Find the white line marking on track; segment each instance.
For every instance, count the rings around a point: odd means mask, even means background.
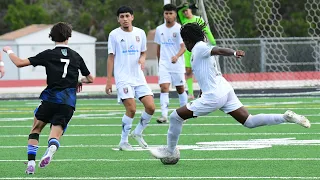
[[[279,135],[320,135],[320,133],[196,133],[192,134],[181,134],[181,136],[249,136],[247,135],[254,136],[260,136]],[[103,137],[108,136],[106,137],[115,136],[121,136],[121,134],[67,134],[62,136],[67,137]],[[17,135],[0,135],[0,138],[4,138],[10,137],[8,138],[15,137],[28,137],[28,135],[27,134],[23,135],[24,134],[21,134]],[[144,136],[167,136],[167,134],[144,134]],[[49,135],[40,135],[43,137],[47,137]]]

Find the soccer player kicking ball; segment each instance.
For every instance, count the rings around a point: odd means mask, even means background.
[[[202,91],[202,94],[200,98],[172,112],[170,116],[170,123],[167,138],[167,147],[162,147],[150,150],[153,156],[160,159],[163,158],[175,158],[176,154],[176,148],[184,120],[194,117],[206,115],[219,109],[232,116],[236,120],[244,126],[249,128],[253,128],[266,125],[271,125],[280,124],[285,122],[296,123],[306,128],[310,128],[310,123],[308,119],[289,110],[282,114],[263,114],[251,115],[239,100],[230,84],[223,78],[221,74],[216,68],[216,63],[212,57],[213,55],[234,56],[237,58],[243,57],[246,52],[239,50],[234,50],[226,48],[213,47],[204,43],[205,35],[202,29],[203,29],[204,24],[192,23],[184,25],[181,29],[181,35],[185,44],[187,49],[192,52],[193,56],[192,66],[194,74]]]
[[[42,52],[33,57],[24,60],[17,57],[9,46],[3,48],[3,51],[7,53],[12,62],[19,68],[31,65],[36,66],[43,66],[46,68],[47,80],[47,86],[40,95],[41,103],[35,111],[35,118],[28,140],[27,152],[28,154],[28,162],[26,172],[28,174],[34,174],[36,165],[35,161],[38,148],[39,138],[40,133],[47,123],[51,123],[51,129],[48,142],[48,147],[45,153],[39,163],[39,167],[42,168],[46,167],[51,161],[55,153],[58,149],[60,145],[59,141],[74,113],[76,102],[76,92],[81,90],[82,86],[82,83],[92,83],[94,78],[89,71],[81,56],[76,52],[68,47],[68,41],[71,36],[72,28],[68,23],[60,22],[53,26],[49,35],[56,45],[54,49],[49,49]],[[80,69],[82,75],[85,77],[78,81],[79,71]]]
[[[142,133],[150,121],[155,110],[155,106],[152,92],[147,84],[142,68],[144,67],[146,55],[146,33],[141,29],[133,26],[132,22],[134,19],[133,11],[130,7],[122,6],[117,10],[117,18],[120,26],[112,31],[109,35],[108,43],[107,78],[107,82],[105,90],[107,94],[111,94],[112,90],[112,79],[113,67],[114,69],[114,76],[116,84],[118,98],[118,102],[122,102],[126,110],[126,111],[122,119],[122,133],[119,145],[119,150],[128,151],[135,150],[128,142],[128,138],[136,111],[136,105],[135,98],[139,99],[144,104],[145,110],[141,115],[140,121],[136,127],[131,133],[131,137],[135,139],[142,148],[147,148],[147,144],[142,137]]]
[[[176,10],[176,6],[172,4],[167,4],[163,7],[164,13],[165,23],[161,25],[156,28],[155,37],[154,41],[157,43],[157,53],[159,64],[159,83],[161,90],[160,97],[160,101],[162,116],[157,119],[157,123],[163,123],[167,122],[168,111],[169,101],[169,93],[170,83],[172,83],[176,88],[179,97],[180,107],[186,105],[188,101],[188,98],[184,88],[185,80],[185,68],[183,54],[185,51],[185,46],[181,37],[180,32],[181,25],[175,21],[177,15]]]

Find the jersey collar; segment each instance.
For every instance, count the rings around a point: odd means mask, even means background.
[[[59,44],[54,47],[70,47],[67,45]]]

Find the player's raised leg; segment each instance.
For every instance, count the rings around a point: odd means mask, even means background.
[[[48,147],[45,153],[41,159],[39,165],[40,168],[43,168],[47,166],[52,160],[53,156],[56,152],[60,146],[60,144],[59,140],[62,135],[63,131],[63,128],[59,125],[52,125],[51,130],[49,137],[48,143]]]

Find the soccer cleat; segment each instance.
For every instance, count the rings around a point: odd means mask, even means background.
[[[150,153],[156,158],[159,159],[173,157],[175,156],[174,153],[169,152],[168,148],[166,147],[160,147],[156,148],[150,149]]]
[[[300,125],[306,128],[310,128],[311,126],[310,122],[305,116],[299,115],[290,110],[287,110],[284,114],[284,119],[288,122],[295,123]]]
[[[148,148],[148,145],[143,138],[142,135],[136,134],[135,135],[133,131],[130,135],[130,136],[138,142],[139,146],[145,149]]]
[[[30,175],[34,174],[35,170],[35,168],[36,164],[34,160],[30,160],[32,161],[28,161],[27,165],[27,169],[26,169],[25,173]]]
[[[127,142],[123,142],[119,144],[119,150],[124,151],[134,151],[134,148]]]
[[[158,123],[166,123],[167,122],[167,118],[162,116],[163,117],[159,117],[156,121]]]
[[[51,145],[50,148],[49,146],[46,152],[41,159],[39,165],[40,168],[43,168],[47,166],[51,161],[55,152],[56,152],[57,148],[55,145]]]

